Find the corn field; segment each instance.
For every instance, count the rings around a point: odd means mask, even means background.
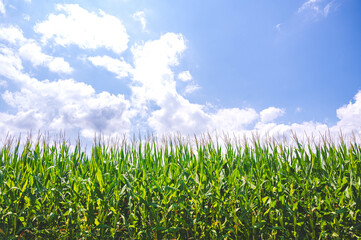
[[[294,146],[273,142],[245,141],[241,144],[219,144],[210,140],[190,144],[170,137],[162,143],[154,140],[131,142],[124,141],[119,144],[107,144],[101,141],[95,141],[89,154],[79,143],[73,148],[65,140],[49,144],[46,140],[29,141],[22,145],[19,140],[2,144],[0,156],[0,239],[7,239],[361,239],[361,148],[356,142],[335,144],[331,142],[301,144],[296,140]]]

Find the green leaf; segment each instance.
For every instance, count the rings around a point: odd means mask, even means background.
[[[346,212],[347,212],[347,208],[343,208],[338,210],[337,209],[336,213],[339,214]]]
[[[99,167],[98,166],[96,174],[96,178],[99,184],[101,191],[102,192],[104,188],[102,187],[104,186],[103,179],[103,175]]]

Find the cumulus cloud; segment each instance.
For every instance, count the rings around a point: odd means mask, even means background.
[[[265,109],[260,112],[260,116],[261,122],[266,123],[271,122],[277,118],[284,115],[285,111],[286,110],[278,108],[272,107],[268,107],[270,108]]]
[[[313,136],[317,138],[321,134],[328,134],[335,139],[337,139],[341,131],[345,137],[350,137],[354,134],[361,134],[361,91],[358,91],[354,98],[354,102],[350,102],[350,103],[341,107],[336,110],[337,116],[340,120],[334,125],[329,125],[322,123],[309,121],[309,122],[298,123],[284,124],[280,124],[272,123],[261,121],[256,124],[253,131],[256,131],[262,136],[268,135],[273,136],[282,136],[291,137],[294,132],[299,136],[304,136],[306,135],[310,137]],[[262,114],[265,110],[260,113]]]
[[[102,47],[113,51],[118,54],[123,52],[127,47],[129,37],[123,24],[118,18],[107,14],[102,11],[98,13],[90,12],[82,8],[77,4],[58,4],[56,8],[59,11],[64,12],[57,15],[53,14],[50,14],[47,20],[39,23],[34,27],[35,32],[42,34],[42,41],[45,43],[52,39],[57,44],[65,47],[69,45],[74,44],[83,49],[96,49]]]
[[[192,80],[192,76],[189,71],[184,71],[178,74],[178,79],[184,82],[187,82]]]
[[[88,60],[92,62],[93,65],[103,67],[107,69],[109,71],[115,74],[116,74],[117,79],[118,78],[128,77],[131,72],[132,74],[133,69],[132,66],[125,62],[124,59],[115,59],[108,56],[97,56],[95,57],[88,57]]]
[[[355,100],[337,110],[338,124],[331,126],[316,122],[281,124],[276,123],[277,118],[285,114],[285,109],[270,107],[258,112],[251,108],[216,108],[211,111],[203,104],[192,103],[178,92],[176,86],[179,81],[188,83],[183,93],[189,94],[200,88],[193,80],[189,70],[176,74],[174,68],[179,65],[180,59],[186,48],[185,40],[183,34],[167,33],[157,39],[138,43],[131,47],[133,61],[132,66],[121,57],[99,56],[83,57],[95,66],[102,67],[115,74],[117,78],[128,77],[132,80],[130,84],[131,95],[128,99],[124,95],[105,92],[97,93],[92,86],[72,79],[48,80],[40,81],[25,73],[22,64],[22,60],[30,61],[34,66],[46,66],[52,71],[70,73],[72,69],[63,58],[50,56],[42,52],[41,45],[32,39],[26,39],[20,29],[14,26],[0,27],[0,40],[9,45],[0,44],[0,75],[6,79],[15,81],[18,90],[4,90],[1,96],[12,109],[10,113],[0,112],[0,132],[10,131],[14,132],[43,129],[57,132],[61,129],[72,132],[80,132],[82,136],[92,138],[94,133],[100,131],[106,135],[128,132],[135,127],[134,123],[139,119],[158,134],[180,132],[184,134],[195,134],[213,130],[244,134],[258,133],[262,136],[270,135],[277,136],[291,136],[293,132],[302,135],[306,132],[309,136],[329,131],[336,135],[340,129],[349,133],[353,131],[360,133],[361,103],[361,92],[356,94]],[[50,14],[46,20],[37,24],[34,30],[41,34],[44,43],[51,41],[65,47],[73,43],[84,49],[94,49],[102,47],[113,51],[118,54],[127,49],[128,36],[121,21],[101,11],[97,13],[89,12],[75,4],[66,5],[57,5],[58,15]],[[332,5],[321,5],[321,0],[309,0],[298,11],[317,10],[327,16]],[[0,86],[5,87],[4,81],[0,81]]]
[[[133,106],[139,106],[141,112],[150,111],[150,115],[147,121],[150,127],[160,134],[164,133],[179,132],[188,134],[199,133],[209,130],[223,129],[224,130],[240,130],[244,129],[257,119],[258,115],[254,109],[240,109],[236,108],[228,109],[221,109],[213,113],[207,113],[204,105],[192,103],[179,94],[176,89],[176,82],[174,78],[174,73],[171,67],[179,64],[179,59],[186,47],[184,38],[181,34],[167,33],[157,40],[149,41],[142,45],[138,45],[132,48],[134,59],[134,66],[132,93],[132,102]],[[149,102],[153,102],[160,108],[155,110],[144,108]],[[186,70],[183,74],[186,78],[191,76]]]
[[[142,26],[143,32],[146,28],[146,24],[147,24],[144,11],[139,11],[137,12],[136,12],[132,15],[135,20],[140,22]]]
[[[124,61],[124,59],[116,59],[106,56],[88,57],[88,60],[92,62],[94,66],[100,66],[105,68],[109,71],[115,73],[118,78],[129,76],[132,81],[130,87],[132,92],[130,105],[134,112],[150,127],[158,133],[177,132],[189,133],[205,131],[210,125],[210,115],[205,112],[203,105],[195,104],[190,102],[178,93],[176,89],[176,83],[172,67],[179,64],[179,59],[186,47],[184,37],[180,34],[168,33],[155,40],[150,40],[141,44],[135,44],[131,49],[133,56],[133,67]],[[186,71],[182,74],[187,78],[191,78],[190,73]],[[189,92],[196,90],[197,86],[193,90],[189,89]]]
[[[22,74],[23,65],[22,67],[22,62],[20,58],[17,53],[13,50],[12,49],[0,44],[0,75],[6,78],[20,82],[20,83],[28,80],[29,76],[23,73]]]
[[[179,59],[186,48],[184,39],[181,34],[168,33],[155,40],[150,40],[141,45],[132,46],[132,51],[134,58],[134,67],[131,76],[133,82],[131,86],[132,94],[131,107],[135,108],[138,113],[145,113],[144,117],[150,127],[158,134],[180,132],[186,134],[195,134],[214,130],[232,132],[239,134],[248,134],[254,132],[258,132],[264,136],[270,133],[276,135],[291,135],[292,131],[303,134],[306,132],[310,133],[327,131],[328,127],[324,124],[309,122],[288,125],[272,123],[276,118],[281,116],[285,113],[284,109],[273,107],[268,108],[258,113],[253,108],[221,108],[212,113],[208,112],[205,105],[192,103],[177,92],[176,87],[176,83],[172,66],[179,65]],[[156,110],[148,106],[155,104]],[[256,124],[257,119],[261,120]]]
[[[144,44],[132,46],[132,50],[134,61],[134,68],[131,87],[132,93],[131,99],[132,105],[139,112],[141,117],[145,119],[149,126],[158,133],[163,133],[167,131],[172,132],[178,131],[185,132],[197,131],[202,130],[199,124],[209,118],[204,112],[201,105],[193,104],[183,97],[179,95],[176,89],[176,82],[174,78],[174,74],[171,68],[179,64],[179,58],[186,48],[184,37],[180,34],[168,33],[161,36],[160,39],[147,41]],[[156,111],[152,105],[156,106]]]
[[[69,74],[74,70],[70,67],[69,63],[64,60],[64,58],[58,57],[54,57],[43,53],[40,46],[34,41],[27,41],[29,42],[20,47],[19,52],[20,56],[24,59],[28,60],[35,66],[39,66],[39,65],[48,67],[50,71],[60,73],[65,73]]]
[[[160,106],[166,95],[170,93],[171,95],[176,96],[177,94],[176,87],[176,83],[174,79],[174,74],[170,67],[180,64],[178,58],[182,52],[186,49],[184,38],[181,34],[168,33],[161,36],[159,40],[148,41],[141,45],[135,45],[132,50],[134,61],[134,67],[132,90],[132,101],[135,107],[141,108],[150,100],[154,101]]]
[[[216,113],[211,115],[210,129],[213,130],[217,130],[235,132],[243,130],[245,130],[247,126],[254,122],[258,117],[258,114],[254,109],[250,108],[243,109],[235,108],[230,108],[226,109],[219,109]]]
[[[28,39],[23,36],[23,32],[17,27],[13,26],[9,26],[5,27],[0,27],[0,40],[6,41],[9,43],[18,47],[18,52],[21,58],[28,60],[35,66],[46,66],[50,71],[60,73],[65,73],[69,74],[73,71],[68,62],[65,61],[64,58],[58,57],[54,57],[43,53],[41,48],[37,42],[32,39]]]
[[[64,58],[60,57],[54,57],[56,58],[49,56],[51,57],[49,62],[46,61],[45,63],[48,67],[50,71],[58,73],[65,73],[69,74],[72,73],[73,69],[73,68],[70,67],[69,63],[64,60]]]
[[[329,126],[325,124],[311,121],[302,123],[280,124],[275,123],[276,118],[285,115],[285,109],[270,107],[258,112],[251,108],[220,108],[213,112],[207,111],[206,105],[192,103],[177,92],[176,87],[175,75],[172,67],[179,64],[179,60],[186,48],[184,37],[180,34],[166,33],[156,40],[152,40],[133,46],[132,51],[135,66],[128,72],[132,82],[131,87],[132,93],[130,105],[138,113],[142,113],[146,122],[157,134],[180,132],[184,134],[195,134],[214,130],[230,132],[242,135],[257,133],[261,136],[270,136],[291,137],[294,132],[302,137],[305,133],[309,136],[323,134],[329,131],[336,137],[339,132],[340,127],[347,126],[353,130],[361,128],[358,122],[360,118],[361,92],[355,98],[355,102],[341,108],[337,111],[340,120],[337,126]],[[95,65],[102,66],[121,77],[125,67],[115,67],[123,66],[124,62],[106,57],[88,58]],[[177,76],[179,80],[191,81],[191,75],[187,70]]]
[[[6,125],[11,127],[7,129],[20,129],[24,130],[35,129],[42,129],[56,132],[62,130],[73,132],[79,131],[84,137],[93,137],[95,132],[102,132],[109,135],[116,133],[120,134],[129,131],[130,127],[130,120],[129,103],[122,94],[114,95],[107,92],[96,93],[94,89],[89,85],[69,79],[65,80],[49,81],[39,81],[33,78],[21,86],[20,90],[15,92],[5,91],[2,95],[3,100],[18,111],[13,115],[6,115]]]
[[[0,40],[4,40],[12,44],[21,44],[25,42],[26,40],[23,35],[23,34],[22,30],[15,26],[9,25],[11,26],[5,27],[0,27]]]
[[[351,133],[353,130],[356,134],[357,133],[361,134],[361,120],[360,122],[361,116],[361,91],[357,91],[359,92],[354,96],[354,102],[351,102],[347,105],[341,107],[336,111],[338,119],[339,118],[340,119],[337,124],[334,128],[338,128],[343,130],[343,131],[347,133]]]
[[[202,105],[196,104],[191,103],[186,99],[177,94],[173,95],[169,93],[163,97],[162,102],[159,102],[161,109],[152,112],[150,117],[148,120],[149,126],[155,130],[157,134],[170,133],[180,132],[184,134],[190,134],[201,133],[207,131],[207,124],[210,120],[210,116],[204,112]]]
[[[108,135],[116,134],[120,134],[128,132],[131,126],[130,121],[133,112],[129,111],[130,103],[123,95],[116,95],[106,92],[96,93],[93,87],[87,84],[76,81],[72,79],[52,81],[47,80],[41,81],[31,77],[23,71],[22,61],[19,53],[15,50],[0,44],[0,75],[12,81],[20,88],[16,91],[6,90],[1,95],[5,103],[12,107],[12,113],[0,113],[0,134],[25,132],[31,130],[41,130],[57,132],[63,130],[75,134],[79,133],[85,137],[93,137],[94,132],[101,132]],[[49,67],[57,68],[60,65],[53,61],[54,65]],[[33,61],[40,64],[42,63],[36,57]]]

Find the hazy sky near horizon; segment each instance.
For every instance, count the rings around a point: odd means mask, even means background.
[[[240,133],[258,132],[262,134],[289,134],[292,130],[299,133],[317,133],[329,130],[335,134],[340,130],[346,133],[357,132],[361,134],[361,10],[361,0],[336,0],[216,1],[114,0],[90,1],[0,0],[0,135],[15,134],[39,130],[54,133],[62,130],[73,136],[78,134],[91,139],[96,131],[109,135],[138,132],[195,134],[213,130]]]

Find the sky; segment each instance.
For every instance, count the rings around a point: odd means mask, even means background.
[[[165,134],[178,133],[190,135],[216,131],[237,134],[277,135],[330,133],[336,136],[341,131],[345,134],[361,134],[361,7],[360,0],[305,0],[245,1],[185,0],[181,1],[157,0],[50,1],[40,0],[0,0],[0,136],[40,131],[55,134],[62,130],[70,137],[78,136],[91,140],[96,132],[111,136],[139,133]]]

